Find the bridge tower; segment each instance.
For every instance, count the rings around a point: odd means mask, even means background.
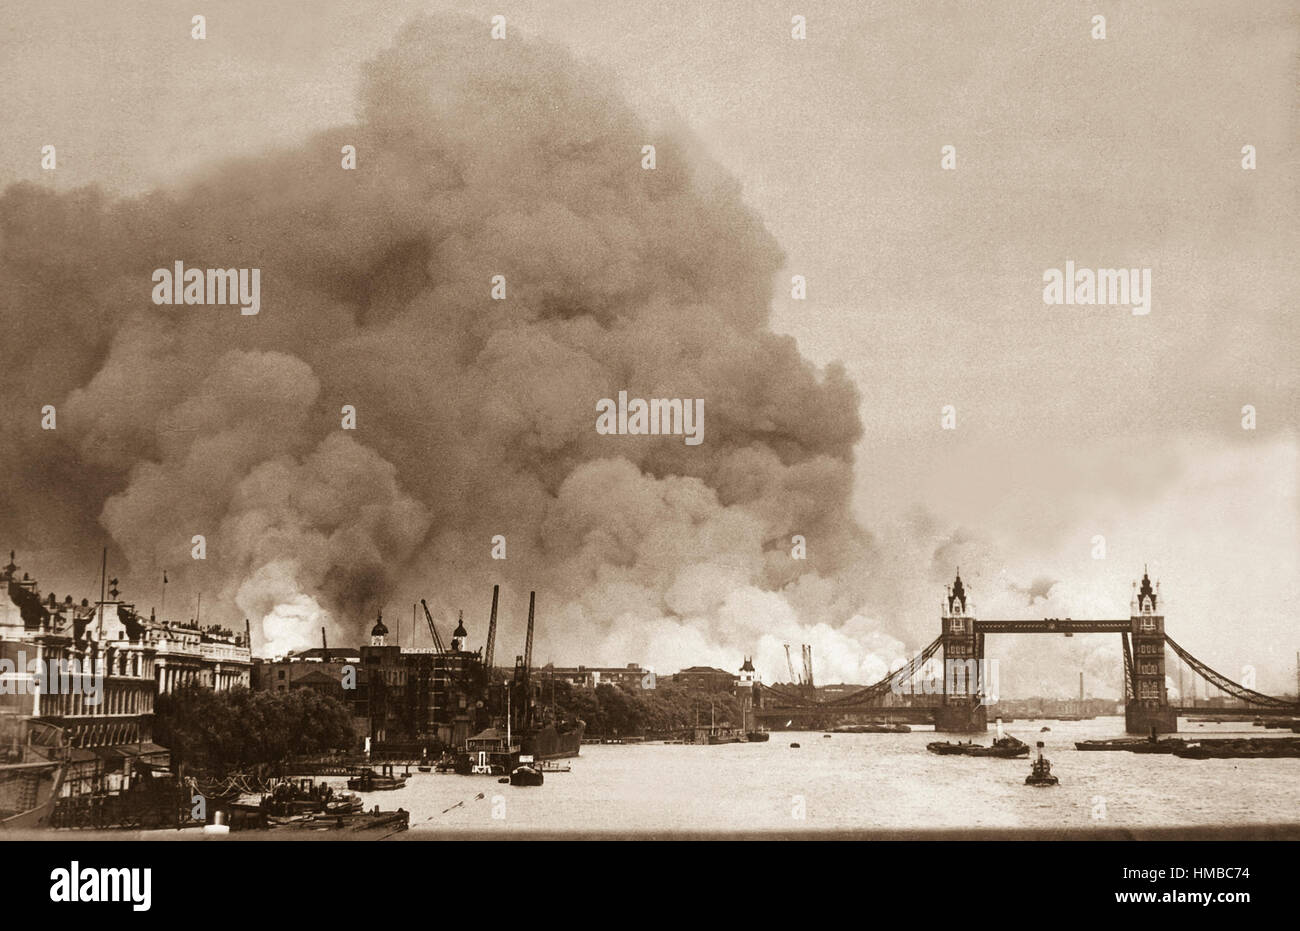
[[[983,635],[976,632],[972,606],[967,599],[958,569],[953,586],[948,590],[943,606],[941,624],[942,651],[944,659],[943,687],[934,716],[936,731],[953,732],[982,732],[987,730],[987,710],[982,701],[981,668],[983,664]]]
[[[1131,605],[1131,636],[1133,645],[1132,698],[1127,700],[1125,707],[1126,731],[1131,734],[1172,733],[1177,732],[1177,711],[1169,705],[1166,687],[1165,639],[1164,618],[1159,605],[1159,583],[1153,588],[1145,567],[1140,589],[1134,582],[1135,593]]]

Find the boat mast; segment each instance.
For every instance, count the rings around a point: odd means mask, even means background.
[[[511,714],[510,691],[507,687],[507,745],[506,749],[508,753],[511,748]]]

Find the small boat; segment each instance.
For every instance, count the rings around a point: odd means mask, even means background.
[[[417,771],[423,773],[427,773],[431,772],[433,767],[427,764],[419,764],[417,767]]]
[[[533,765],[529,764],[521,764],[512,771],[509,777],[509,785],[514,786],[528,787],[543,785],[544,777],[542,771]]]
[[[771,735],[766,731],[750,731],[745,733],[747,742],[767,742]]]
[[[1043,754],[1043,741],[1039,740],[1036,745],[1036,757],[1031,765],[1031,773],[1026,777],[1025,784],[1039,787],[1054,786],[1059,785],[1059,778],[1051,773],[1050,762]]]
[[[356,794],[344,792],[335,794],[325,803],[324,809],[327,814],[350,814],[362,811],[364,804],[361,798]]]
[[[862,725],[845,725],[834,728],[834,733],[910,733],[911,728],[903,724],[892,724],[873,723]]]
[[[707,735],[707,745],[720,745],[743,742],[740,734],[719,731],[715,733],[711,733]]]
[[[407,781],[405,776],[395,775],[391,764],[384,764],[382,773],[377,773],[371,769],[367,769],[348,779],[347,786],[349,790],[365,792],[391,790],[403,788]]]
[[[800,744],[797,742],[793,742],[789,744],[790,748],[800,748]]]
[[[927,750],[940,755],[963,755],[967,753],[971,744],[964,744],[959,742],[939,741],[927,743]]]
[[[832,737],[832,735],[828,733],[829,734],[823,734],[823,737],[828,739]]]
[[[63,783],[69,750],[63,729],[27,716],[2,716],[0,722],[0,834],[7,830],[26,830],[49,827]]]
[[[1047,726],[1043,726],[1045,727],[1040,728],[1040,733],[1044,733],[1052,731],[1051,730],[1051,728]]]

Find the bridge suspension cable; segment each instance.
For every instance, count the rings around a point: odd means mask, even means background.
[[[1247,703],[1269,708],[1288,709],[1297,707],[1297,703],[1293,703],[1281,698],[1270,696],[1242,686],[1205,665],[1182,647],[1166,634],[1164,638],[1169,647],[1178,655],[1180,659],[1194,671],[1220,690]]]
[[[829,706],[858,704],[865,700],[879,697],[888,692],[896,690],[896,683],[901,683],[909,680],[922,670],[923,666],[942,648],[942,637],[940,636],[930,643],[922,652],[898,669],[891,672],[879,681],[851,694],[823,703]]]
[[[762,689],[788,701],[798,704],[807,701],[806,696],[788,690],[782,686],[759,684]]]

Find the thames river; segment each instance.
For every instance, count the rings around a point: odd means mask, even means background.
[[[567,773],[547,773],[542,788],[518,788],[500,784],[495,777],[419,773],[414,770],[403,790],[365,794],[366,806],[411,811],[411,836],[450,833],[588,832],[643,833],[874,831],[929,829],[1032,828],[1074,832],[1108,828],[1161,828],[1260,825],[1300,822],[1300,759],[1185,760],[1173,756],[1074,750],[1074,740],[1124,736],[1122,717],[1109,717],[1079,722],[1029,721],[1006,724],[1006,731],[1031,744],[1041,738],[1060,785],[1051,789],[1024,786],[1029,761],[939,756],[925,750],[927,741],[958,738],[919,728],[908,734],[836,734],[825,738],[822,732],[773,732],[768,743],[709,746],[655,744],[585,745]],[[1291,734],[1236,724],[1183,722],[1178,737]]]

